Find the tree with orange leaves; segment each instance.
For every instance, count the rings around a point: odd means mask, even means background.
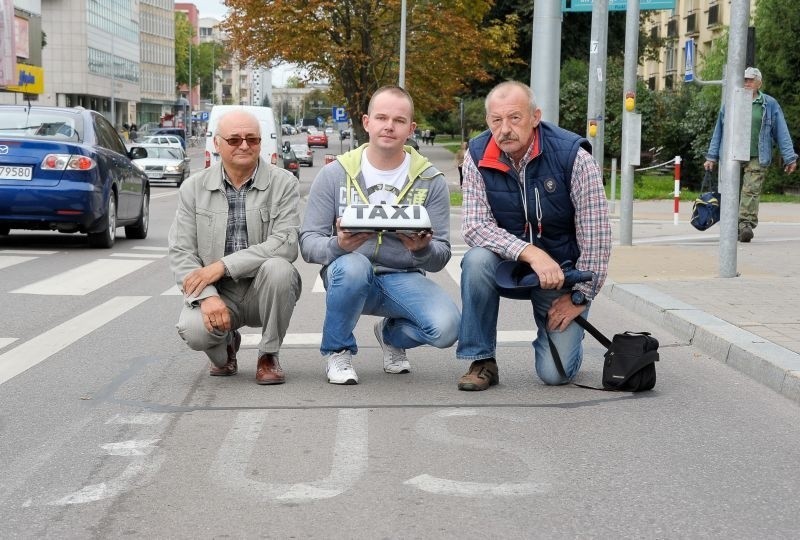
[[[284,62],[296,64],[314,79],[328,79],[334,93],[341,94],[359,140],[366,140],[359,118],[365,113],[372,92],[381,86],[398,83],[401,15],[401,0],[223,0],[230,10],[221,27],[228,33],[232,51],[241,61],[271,67]],[[454,107],[454,98],[464,91],[465,82],[488,79],[490,70],[514,61],[517,17],[511,14],[503,21],[485,19],[493,2],[489,0],[459,0],[443,2],[419,0],[407,0],[406,21],[405,87],[414,98],[418,112],[424,114]]]

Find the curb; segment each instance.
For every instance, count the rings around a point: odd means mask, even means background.
[[[608,279],[600,292],[615,302],[661,326],[688,343],[793,401],[800,404],[800,355],[776,344],[645,285],[637,284],[619,284]]]

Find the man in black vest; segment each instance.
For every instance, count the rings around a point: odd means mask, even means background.
[[[591,155],[588,140],[542,120],[532,90],[523,83],[508,81],[498,85],[488,95],[485,102],[488,130],[471,140],[464,163],[462,235],[470,248],[463,259],[461,281],[462,315],[456,357],[471,362],[468,372],[459,379],[458,388],[466,391],[484,390],[499,382],[495,348],[500,296],[531,300],[538,332],[534,345],[536,374],[547,385],[567,384],[577,375],[582,359],[583,329],[572,321],[579,315],[586,316],[592,300],[605,281],[612,240],[601,169]],[[496,281],[495,270],[503,260],[517,261],[523,270],[532,270],[538,276],[539,287],[503,288]],[[594,272],[596,280],[564,289],[564,269],[570,264],[581,270]],[[557,350],[564,374],[555,365],[553,347]]]

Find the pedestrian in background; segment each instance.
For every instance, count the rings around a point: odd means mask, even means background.
[[[591,302],[606,278],[612,239],[601,168],[591,155],[588,140],[542,120],[532,89],[523,83],[508,81],[496,86],[485,99],[486,119],[489,129],[471,140],[464,164],[463,209],[462,234],[469,249],[463,258],[461,280],[462,317],[456,359],[471,362],[468,371],[459,379],[458,389],[469,391],[485,390],[500,381],[496,355],[497,325],[500,297],[529,300],[532,304],[537,335],[533,343],[536,373],[546,385],[560,385],[574,380],[581,365],[583,330],[574,320],[577,316],[587,316]],[[503,260],[519,261],[521,269],[537,273],[540,286],[521,290],[500,288],[496,280],[496,269]],[[596,283],[579,283],[570,290],[562,289],[564,278],[562,266],[569,261],[581,270],[595,272]],[[554,361],[556,350],[563,368],[563,376]]]
[[[794,151],[791,137],[781,107],[775,99],[761,91],[762,77],[760,70],[754,67],[747,67],[744,74],[744,88],[752,92],[752,119],[750,137],[750,160],[744,166],[744,174],[742,180],[738,219],[738,241],[743,242],[750,242],[754,236],[753,229],[757,228],[759,202],[767,169],[772,162],[773,142],[777,145],[784,162],[784,170],[788,175],[796,170],[798,156]],[[705,170],[711,171],[719,160],[725,113],[723,105],[719,113],[704,165]]]
[[[412,97],[400,86],[378,88],[372,96],[362,122],[370,142],[340,156],[320,171],[311,186],[300,236],[300,251],[305,261],[323,265],[320,274],[326,290],[326,306],[320,351],[325,360],[328,382],[334,384],[358,384],[358,378],[351,359],[358,351],[354,330],[362,314],[379,316],[373,332],[383,352],[383,370],[390,374],[407,373],[412,369],[405,350],[423,345],[447,348],[457,339],[460,313],[448,293],[424,274],[442,270],[451,258],[449,232],[450,214],[449,191],[443,174],[411,147],[404,147],[406,139],[414,133],[414,109]],[[346,207],[355,204],[423,205],[430,217],[431,231],[415,233],[385,232],[350,232],[340,228],[340,218]]]
[[[457,152],[455,158],[456,163],[459,174],[459,185],[463,187],[463,165],[468,143],[466,142],[462,142]]]
[[[220,162],[188,178],[180,187],[177,211],[169,233],[169,252],[171,269],[184,295],[184,304],[177,324],[178,332],[191,349],[205,352],[211,362],[209,374],[213,376],[232,376],[238,372],[237,353],[241,343],[240,326],[261,327],[262,335],[259,345],[256,378],[258,384],[279,384],[286,381],[278,357],[295,305],[301,293],[301,278],[293,263],[298,254],[299,204],[299,183],[291,173],[261,160],[259,156],[261,138],[259,120],[249,112],[234,110],[221,117],[214,138],[214,145],[221,158]]]

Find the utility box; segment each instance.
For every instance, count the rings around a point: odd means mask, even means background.
[[[751,157],[750,152],[752,113],[752,103],[753,99],[751,91],[743,88],[736,88],[734,92],[733,101],[733,110],[726,114],[725,125],[725,130],[727,135],[732,138],[731,143],[731,158],[736,161],[745,162],[749,161]]]

